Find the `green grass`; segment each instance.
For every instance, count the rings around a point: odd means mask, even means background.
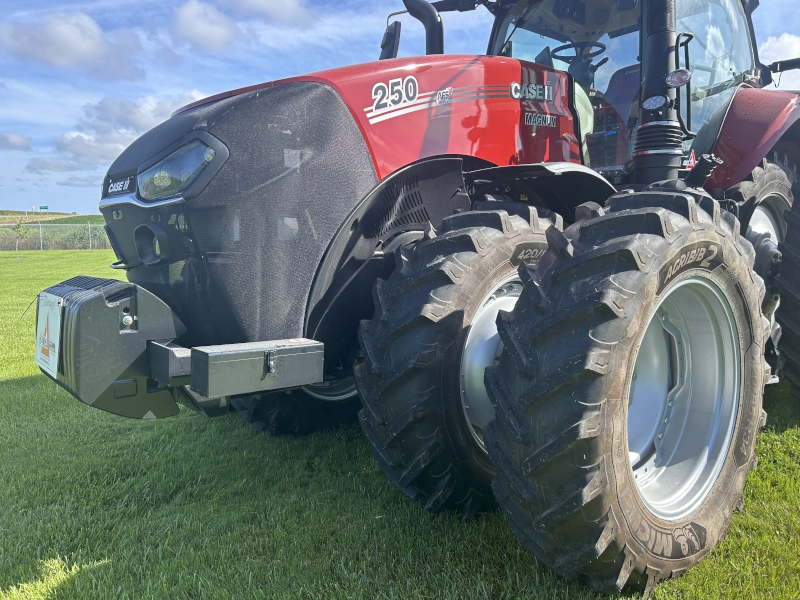
[[[175,419],[152,422],[133,421],[108,415],[79,403],[38,372],[33,363],[34,309],[20,316],[39,290],[76,274],[115,276],[106,266],[115,259],[110,251],[1,253],[0,257],[0,565],[0,598],[136,598],[595,598],[582,585],[562,580],[537,563],[513,537],[501,512],[484,515],[471,523],[461,523],[452,513],[430,515],[396,491],[375,466],[367,444],[356,424],[300,439],[260,435],[234,415],[211,421],[185,410]],[[679,580],[665,582],[656,588],[654,598],[800,598],[800,405],[783,385],[768,388],[764,404],[770,413],[767,429],[758,437],[759,468],[747,479],[745,511],[734,516],[728,537],[706,559]]]
[[[40,214],[33,211],[24,211],[4,210],[0,210],[0,216],[23,216],[27,213],[28,214]],[[42,212],[41,214],[62,214],[66,215],[71,213],[46,212]]]
[[[102,214],[98,214],[96,215],[73,215],[47,221],[48,224],[71,224],[84,225],[88,223],[92,225],[105,225],[105,220]]]

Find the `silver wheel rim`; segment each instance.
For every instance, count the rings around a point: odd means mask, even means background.
[[[768,233],[772,240],[776,243],[784,242],[784,226],[782,222],[781,207],[788,207],[788,203],[784,197],[778,194],[771,194],[763,199],[755,209],[750,219],[748,229],[753,232],[761,234]]]
[[[735,321],[727,300],[716,285],[704,278],[690,277],[671,288],[652,315],[638,351],[629,384],[627,427],[629,461],[636,489],[643,502],[653,514],[665,520],[678,520],[695,511],[711,491],[725,462],[733,435],[738,408],[741,377],[740,349]]]
[[[350,376],[342,379],[338,379],[327,381],[321,384],[304,386],[301,388],[304,392],[313,397],[325,401],[332,402],[346,400],[356,396],[357,391],[354,377]]]
[[[486,367],[496,364],[503,349],[503,345],[497,331],[496,321],[499,310],[512,311],[522,291],[522,285],[518,275],[514,273],[503,280],[488,294],[482,300],[474,316],[467,335],[462,355],[460,373],[460,394],[462,407],[466,422],[475,441],[486,452],[482,430],[495,416],[495,411],[484,386],[484,372]]]

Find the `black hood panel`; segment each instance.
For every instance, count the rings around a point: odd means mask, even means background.
[[[182,113],[138,139],[113,165],[114,177],[128,174],[136,162],[144,162],[194,129],[202,128],[226,145],[231,156],[202,193],[180,205],[129,210],[138,224],[147,217],[171,234],[171,264],[158,267],[139,267],[129,271],[129,279],[146,287],[170,303],[189,327],[188,339],[193,345],[232,343],[302,337],[307,301],[315,274],[332,237],[354,207],[377,183],[377,175],[362,135],[345,102],[328,86],[304,81],[256,91]],[[131,230],[137,223],[113,220],[110,209],[104,209],[108,223],[125,255],[132,251]],[[124,256],[129,263],[136,257]]]

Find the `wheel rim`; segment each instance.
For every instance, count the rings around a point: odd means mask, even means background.
[[[756,233],[768,233],[775,243],[779,243],[783,241],[784,237],[784,228],[781,215],[782,211],[781,207],[788,207],[788,203],[783,196],[776,194],[771,194],[763,199],[755,209],[750,219],[749,225],[749,229]]]
[[[460,394],[462,407],[466,422],[474,439],[485,452],[482,429],[495,417],[495,412],[484,385],[484,372],[486,367],[496,364],[503,349],[503,345],[497,331],[496,321],[499,310],[512,311],[522,291],[522,285],[516,272],[496,285],[492,291],[484,297],[475,313],[467,335],[462,355],[460,374]]]
[[[727,456],[733,434],[738,409],[741,374],[741,363],[736,324],[728,303],[719,288],[707,279],[693,277],[676,284],[661,301],[652,316],[637,354],[629,383],[627,434],[630,466],[637,493],[650,511],[665,520],[681,519],[698,508],[714,486]]]
[[[302,390],[309,395],[315,398],[326,401],[331,402],[346,400],[353,397],[357,394],[357,390],[354,377],[350,376],[342,379],[337,379],[326,381],[321,384],[302,386]]]

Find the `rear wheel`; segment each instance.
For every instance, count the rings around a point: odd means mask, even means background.
[[[797,176],[797,168],[783,153],[771,152],[746,180],[734,186],[726,192],[726,198],[733,200],[740,206],[740,214],[745,236],[749,238],[753,234],[766,234],[777,244],[783,242],[786,235],[787,227],[784,212],[791,209],[793,202],[793,189]]]
[[[446,507],[458,510],[465,520],[496,505],[489,485],[495,470],[484,449],[483,428],[494,416],[483,382],[484,368],[494,363],[501,349],[495,323],[497,312],[513,308],[521,289],[516,269],[521,260],[534,261],[546,251],[545,235],[538,227],[538,213],[530,208],[528,221],[503,211],[469,212],[448,217],[435,237],[397,251],[397,268],[387,281],[378,280],[374,289],[375,314],[372,320],[362,322],[359,334],[365,363],[356,368],[356,378],[363,407],[359,418],[380,468],[401,491],[430,510]]]
[[[779,356],[778,349],[782,334],[782,329],[778,315],[780,304],[780,294],[775,283],[779,255],[776,247],[783,244],[787,234],[787,222],[784,214],[793,207],[793,189],[797,176],[797,168],[783,153],[771,152],[746,180],[728,189],[725,196],[739,204],[744,236],[753,244],[756,251],[755,269],[766,282],[767,291],[762,310],[770,321],[770,336],[765,347],[765,355],[774,375],[783,375],[783,359]]]
[[[498,416],[486,429],[487,448],[498,470],[493,486],[498,501],[510,517],[513,532],[537,558],[567,578],[581,578],[599,592],[630,586],[648,591],[661,579],[680,576],[709,552],[725,533],[733,510],[741,505],[745,477],[754,464],[755,434],[763,419],[761,400],[767,369],[762,355],[766,327],[760,311],[764,283],[752,272],[753,247],[738,235],[738,222],[710,198],[647,190],[612,198],[608,215],[597,206],[589,207],[593,218],[578,223],[563,233],[548,230],[549,250],[536,269],[519,269],[524,290],[512,313],[498,316],[498,329],[506,347],[497,366],[487,368],[486,385]]]

